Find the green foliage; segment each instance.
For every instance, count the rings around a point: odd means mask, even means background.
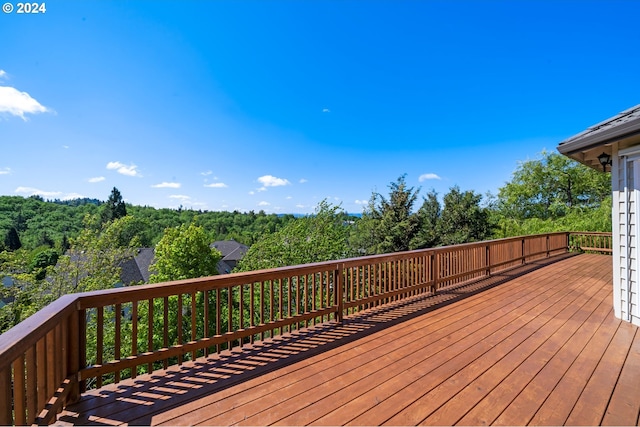
[[[5,239],[5,246],[6,246],[8,250],[12,251],[20,249],[22,246],[18,233],[15,227],[11,227],[8,232]]]
[[[419,191],[406,186],[405,175],[401,175],[396,182],[391,182],[389,197],[385,197],[379,193],[373,192],[368,205],[365,209],[359,222],[356,240],[359,253],[366,254],[388,253],[409,250],[412,241],[420,231],[420,220],[412,211]]]
[[[346,216],[339,206],[333,206],[324,199],[316,208],[315,214],[297,219],[289,223],[282,229],[266,236],[251,247],[240,262],[238,267],[238,271],[247,271],[310,263],[344,258],[350,255],[348,244],[348,224],[345,220]]]
[[[483,240],[491,235],[492,225],[488,209],[481,206],[482,197],[472,191],[461,192],[456,185],[444,197],[444,207],[441,207],[436,191],[431,190],[423,200],[422,206],[414,214],[413,209],[419,191],[407,187],[403,175],[395,182],[390,185],[390,194],[388,199],[377,193],[373,193],[368,206],[357,226],[358,230],[356,239],[360,253],[366,254],[387,253]]]
[[[423,200],[423,204],[417,212],[417,216],[419,224],[418,231],[412,240],[410,245],[410,249],[427,248],[438,246],[440,243],[440,233],[438,229],[438,225],[441,215],[441,207],[436,190],[431,190]]]
[[[209,276],[217,274],[216,264],[221,260],[221,253],[210,246],[211,241],[202,227],[192,223],[188,225],[184,224],[178,227],[167,228],[156,246],[155,255],[156,260],[151,269],[157,272],[150,279],[153,283]]]
[[[555,231],[611,231],[611,185],[610,174],[592,169],[557,153],[541,152],[541,158],[520,163],[511,181],[501,188],[495,201],[493,215],[498,224],[496,237],[504,237]]]
[[[127,215],[126,206],[122,198],[120,191],[115,187],[114,187],[105,205],[103,205],[101,213],[102,223],[121,218]]]
[[[525,220],[530,218],[547,219],[556,219],[564,216],[574,208],[594,208],[600,205],[611,193],[611,186],[610,175],[595,170],[570,159],[560,154],[543,151],[540,158],[520,163],[513,175],[512,180],[499,190],[498,199],[498,207],[504,217]]]
[[[482,196],[472,191],[461,192],[458,186],[454,186],[444,197],[444,207],[436,228],[437,228],[440,239],[439,243],[443,245],[451,245],[484,240],[490,236],[493,228],[490,222],[487,210],[480,206]]]

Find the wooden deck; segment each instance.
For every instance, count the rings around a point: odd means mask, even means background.
[[[85,394],[81,401],[59,416],[59,424],[208,425],[418,425],[486,425],[638,425],[640,409],[640,334],[638,328],[613,318],[611,257],[602,255],[578,255],[540,262],[429,298],[392,304],[345,320],[344,325],[319,326],[206,360],[202,360]]]

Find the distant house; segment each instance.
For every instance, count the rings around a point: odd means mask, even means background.
[[[149,270],[154,262],[155,251],[154,248],[141,248],[133,258],[129,259],[122,264],[121,283],[127,285],[134,283],[142,282],[147,283],[150,277],[154,272]],[[217,265],[218,274],[226,274],[231,272],[250,248],[233,240],[228,240],[224,241],[216,241],[209,246],[216,249],[221,252],[222,258]]]
[[[211,247],[216,249],[222,253],[222,259],[218,262],[217,269],[219,274],[226,274],[231,272],[236,267],[238,263],[244,256],[250,247],[232,240],[227,240],[225,241],[217,241],[211,244]]]
[[[153,273],[150,268],[154,261],[155,252],[153,248],[139,248],[135,256],[123,262],[121,266],[121,280],[122,284],[128,285],[132,283],[147,283],[150,277]]]
[[[11,288],[14,284],[14,279],[9,276],[3,276],[0,281],[1,286],[4,288]],[[3,291],[1,294],[0,292],[0,308],[4,307],[5,305],[10,303],[14,300],[13,296],[5,296]]]
[[[619,318],[640,326],[640,257],[637,252],[640,248],[640,236],[638,232],[640,213],[640,104],[611,118],[590,127],[584,131],[560,143],[557,148],[559,152],[597,170],[603,171],[610,167],[613,193],[612,202],[613,279],[614,288],[613,293],[614,314]]]

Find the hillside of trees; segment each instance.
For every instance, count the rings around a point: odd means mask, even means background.
[[[251,247],[237,268],[243,271],[373,254],[394,252],[551,231],[611,231],[611,192],[610,175],[593,170],[556,153],[543,152],[537,159],[520,163],[509,181],[494,195],[483,195],[454,186],[444,195],[409,186],[404,174],[390,182],[387,194],[373,192],[360,217],[348,216],[341,207],[322,201],[313,215],[301,217],[250,212],[205,212],[181,209],[177,210],[126,205],[118,188],[114,188],[106,201],[83,199],[72,201],[46,201],[39,197],[0,196],[0,278],[3,282],[0,309],[0,332],[9,328],[63,294],[109,288],[119,282],[120,264],[141,247],[156,247],[155,282],[213,274],[220,254],[207,245],[216,240],[232,239]]]

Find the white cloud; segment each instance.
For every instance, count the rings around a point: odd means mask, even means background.
[[[34,114],[47,112],[51,112],[51,110],[41,104],[26,92],[22,92],[12,87],[6,86],[0,86],[0,113],[5,113],[19,117],[26,121],[25,114]],[[5,76],[6,72],[2,75]]]
[[[58,196],[62,194],[61,192],[57,192],[45,191],[35,188],[31,187],[25,187],[21,186],[16,188],[15,193],[28,195],[29,196],[36,195],[48,197],[53,197]]]
[[[441,177],[434,173],[428,173],[420,175],[419,180],[419,182],[423,182],[427,180],[441,180]]]
[[[253,191],[249,191],[249,193],[247,194],[251,195],[255,195],[255,192]]]
[[[182,201],[190,200],[190,196],[184,195],[170,195],[169,198],[173,199],[184,200]]]
[[[106,178],[102,176],[98,176],[100,177],[93,177],[88,179],[88,182],[91,183],[96,183],[104,181]]]
[[[308,180],[304,178],[300,179],[299,182],[300,184],[304,184],[304,183],[308,182]]]
[[[208,188],[227,188],[228,186],[224,183],[220,182],[216,182],[216,183],[207,184],[203,185]]]
[[[330,109],[326,108],[323,108],[322,112],[325,113],[330,113]]]
[[[286,179],[280,178],[275,177],[271,175],[267,175],[260,177],[256,180],[259,182],[265,187],[275,187],[288,185],[292,184]]]
[[[0,69],[0,79],[4,79],[7,75],[7,74],[4,70]]]
[[[270,203],[265,201],[262,201],[258,203],[258,206],[270,206]]]
[[[356,199],[354,202],[355,204],[360,205],[365,205],[369,202],[366,200],[360,200]]]
[[[201,172],[201,175],[204,176],[208,176],[212,174],[213,173],[210,169],[209,171]]]
[[[69,149],[71,147],[67,145],[63,145],[62,148],[67,149]]]
[[[109,170],[116,170],[118,173],[129,176],[141,176],[139,172],[136,165],[132,164],[127,166],[120,162],[116,161],[114,162],[109,162],[106,167]]]
[[[182,187],[180,183],[172,182],[161,182],[163,183],[153,185],[150,187],[155,188],[173,188],[173,189]]]
[[[8,168],[4,168],[0,169],[0,175],[6,175],[11,174],[11,169],[7,167]]]

